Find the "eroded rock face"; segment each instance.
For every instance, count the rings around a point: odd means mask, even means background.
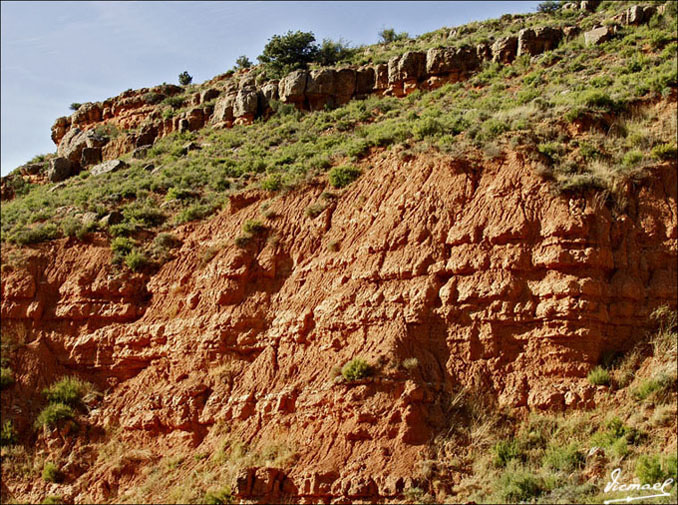
[[[563,32],[561,30],[548,27],[541,27],[536,29],[527,28],[520,31],[518,37],[517,56],[521,56],[522,54],[535,55],[548,51],[556,47],[559,43],[563,36]]]
[[[96,427],[115,419],[127,440],[161,453],[171,446],[207,452],[224,445],[215,423],[227,423],[233,440],[247,440],[251,451],[302,441],[294,465],[284,467],[254,466],[244,469],[232,487],[239,498],[270,501],[394,499],[413,485],[414,464],[431,439],[448,429],[444,407],[458,386],[475,386],[498,398],[500,405],[546,410],[593,407],[595,394],[585,377],[605,350],[631,345],[646,328],[650,311],[664,303],[676,308],[677,279],[676,169],[663,164],[628,194],[629,212],[615,216],[596,196],[556,196],[520,153],[483,165],[460,159],[424,157],[404,161],[394,152],[367,159],[370,167],[326,212],[311,220],[303,210],[321,196],[321,184],[284,194],[271,205],[278,216],[268,232],[279,235],[277,244],[260,237],[242,249],[231,243],[247,220],[258,218],[265,192],[252,191],[237,195],[224,213],[175,231],[182,243],[174,258],[153,275],[115,273],[110,264],[110,245],[104,240],[88,244],[58,239],[30,250],[24,264],[2,274],[2,325],[31,325],[31,340],[17,361],[20,383],[37,376],[42,381],[16,400],[26,414],[24,420],[3,406],[3,417],[12,416],[20,430],[32,423],[42,388],[65,370],[82,370],[107,393],[104,403],[90,419]],[[354,383],[336,382],[331,370],[358,355],[376,366],[374,376]],[[70,485],[81,491],[100,481],[101,468],[92,466]],[[206,264],[200,264],[200,251],[219,243],[218,253]],[[396,364],[415,357],[419,365],[409,373]],[[340,253],[330,252],[325,245],[334,239],[340,243]]]
[[[517,50],[518,40],[517,36],[508,36],[494,42],[492,46],[492,61],[504,63],[510,63],[515,59]]]
[[[69,159],[62,157],[58,157],[51,160],[47,173],[48,180],[51,182],[59,182],[64,180],[70,177],[74,173],[72,165]]]
[[[613,37],[614,33],[614,28],[607,26],[603,27],[599,27],[591,30],[584,33],[585,41],[586,45],[596,45],[600,44],[609,40]]]
[[[309,72],[302,70],[293,72],[280,80],[278,93],[281,101],[287,103],[303,104],[305,98],[305,94]]]

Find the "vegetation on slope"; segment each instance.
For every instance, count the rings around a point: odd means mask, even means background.
[[[599,46],[585,47],[582,35],[536,57],[522,56],[510,65],[489,62],[468,81],[448,84],[432,92],[417,91],[404,99],[373,96],[333,110],[303,113],[288,105],[273,103],[275,112],[268,121],[257,120],[254,125],[173,134],[157,141],[143,160],[132,159],[130,153],[122,158],[130,163],[130,169],[92,177],[85,171],[55,192],[50,186],[26,183],[17,198],[2,205],[2,241],[26,245],[65,236],[85,240],[89,232],[100,230],[112,237],[129,237],[127,251],[115,258],[136,270],[167,255],[154,253],[144,231],[165,232],[178,225],[207,217],[224,206],[229,194],[254,185],[273,192],[293,187],[334,167],[361,162],[374,149],[400,148],[405,156],[437,149],[452,156],[494,158],[507,149],[523,150],[558,189],[579,191],[593,188],[614,193],[629,179],[641,178],[649,168],[675,154],[676,118],[670,109],[663,115],[645,106],[674,94],[677,85],[675,8],[664,15],[655,15],[647,26],[622,28],[616,38]],[[457,37],[444,43],[454,45],[475,43],[532,25],[564,22],[572,15],[561,9],[553,13],[510,17],[459,27]],[[441,30],[410,40],[400,40],[363,49],[372,61],[386,61],[393,51],[431,47],[440,43]],[[595,14],[582,19],[582,29],[629,7],[626,2],[604,2]],[[98,223],[98,219],[115,210],[122,212],[123,222],[109,226]],[[182,147],[191,140],[203,146],[200,150],[187,150]],[[157,168],[151,173],[144,168],[150,164]]]

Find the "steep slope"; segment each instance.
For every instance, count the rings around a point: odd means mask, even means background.
[[[85,459],[97,454],[88,443],[101,427],[121,429],[116,439],[158,454],[190,448],[210,455],[225,441],[243,443],[254,453],[282,447],[295,455],[294,464],[246,475],[233,486],[237,496],[270,499],[278,491],[292,498],[395,498],[411,486],[420,448],[448,428],[446,414],[451,397],[461,386],[481,388],[499,399],[500,405],[557,410],[595,406],[598,392],[583,379],[607,349],[626,349],[649,324],[649,312],[662,305],[676,306],[676,164],[659,165],[629,196],[629,213],[617,217],[594,195],[570,198],[552,194],[518,152],[482,165],[474,161],[425,156],[404,161],[395,153],[375,153],[369,161],[374,167],[341,194],[328,199],[327,207],[314,218],[305,216],[305,208],[322,199],[323,182],[266,201],[266,193],[253,191],[233,199],[228,209],[205,223],[189,224],[176,231],[183,244],[155,276],[113,271],[109,265],[109,249],[98,240],[80,245],[64,240],[37,249],[25,260],[29,267],[13,269],[2,277],[4,328],[26,328],[34,338],[13,359],[22,388],[10,391],[2,413],[15,419],[21,435],[29,438],[39,399],[37,391],[62,375],[76,370],[106,393],[83,425],[90,427],[75,440]],[[72,496],[118,501],[116,478],[104,464],[72,470]],[[373,376],[350,384],[334,379],[332,369],[360,356],[374,366]],[[274,213],[263,232],[244,248],[233,244],[246,220],[261,219],[262,202]],[[414,357],[417,364],[408,371],[402,363]],[[20,417],[4,410],[11,405],[20,409]],[[37,443],[48,444],[51,438],[44,432]]]

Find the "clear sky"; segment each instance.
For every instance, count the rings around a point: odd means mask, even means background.
[[[355,45],[376,43],[380,29],[392,27],[414,36],[446,26],[453,27],[472,21],[498,17],[506,13],[534,12],[540,1],[416,2],[217,2],[56,2],[1,1],[1,167],[3,175],[40,153],[54,152],[56,147],[50,139],[50,128],[57,117],[70,114],[69,105],[74,102],[100,101],[131,88],[149,87],[163,82],[176,83],[178,74],[186,69],[196,82],[202,82],[231,68],[239,55],[246,54],[254,63],[270,36],[293,30],[313,31],[319,43],[323,38],[342,39]]]

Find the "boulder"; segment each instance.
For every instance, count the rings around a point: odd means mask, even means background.
[[[279,81],[275,80],[277,81],[272,81],[267,83],[262,87],[261,92],[265,100],[266,104],[273,100],[278,100],[278,87]]]
[[[492,59],[492,52],[491,45],[487,42],[476,45],[476,55],[479,61],[488,61]]]
[[[136,147],[132,152],[132,158],[137,159],[142,159],[146,157],[149,149],[153,146],[150,145],[141,145],[143,146]]]
[[[64,116],[57,119],[51,128],[51,137],[54,143],[58,145],[70,127],[71,122],[69,117]]]
[[[608,26],[598,27],[584,33],[585,42],[586,46],[597,45],[607,41],[611,39],[614,34],[613,28]]]
[[[356,84],[356,74],[355,70],[348,68],[343,68],[336,71],[335,94],[336,104],[341,105],[347,103],[351,98],[355,92]]]
[[[424,76],[426,68],[426,53],[409,51],[400,56],[391,58],[388,63],[388,80],[389,84],[393,84],[399,82],[417,80]]]
[[[83,167],[101,162],[102,158],[102,151],[100,147],[86,147],[82,149],[80,164]]]
[[[101,175],[106,173],[110,173],[126,167],[128,166],[125,162],[115,159],[117,160],[112,160],[106,161],[95,166],[90,169],[90,174],[93,176]]]
[[[304,70],[298,70],[289,74],[280,81],[278,88],[280,100],[285,103],[296,103],[300,104],[304,102],[307,83],[309,73]]]
[[[492,46],[492,62],[511,63],[515,58],[517,50],[518,40],[517,36],[509,36],[496,40]]]
[[[563,34],[561,30],[548,27],[540,27],[535,29],[530,28],[522,29],[519,33],[518,37],[517,56],[521,56],[523,54],[536,55],[555,48],[559,43],[562,38]]]
[[[366,95],[370,93],[375,89],[376,85],[375,79],[376,75],[374,67],[360,67],[356,72],[356,88],[355,93],[360,96]]]
[[[388,88],[388,68],[387,64],[379,64],[374,67],[375,73],[375,90],[384,90]]]
[[[64,157],[69,159],[74,166],[80,164],[82,152],[84,148],[101,148],[108,142],[108,138],[98,134],[93,130],[83,131],[76,127],[69,130],[58,145],[57,153],[60,157]]]
[[[234,114],[233,109],[236,95],[232,94],[229,94],[218,99],[215,105],[214,111],[211,118],[211,122],[215,123],[226,122],[230,122],[234,120]]]
[[[188,122],[188,127],[189,131],[194,131],[198,130],[203,127],[206,121],[204,112],[202,108],[197,107],[190,110],[186,115],[186,119]]]
[[[248,117],[253,119],[258,109],[258,94],[256,90],[252,85],[239,90],[235,98],[233,109],[233,114],[236,118],[241,117]]]
[[[46,164],[44,161],[39,163],[28,163],[19,168],[22,175],[37,175],[45,168]]]
[[[480,63],[475,49],[467,47],[461,48],[433,48],[429,49],[426,55],[426,74],[432,75],[459,74],[476,69]]]
[[[324,68],[325,69],[314,70],[309,73],[305,91],[306,97],[315,96],[324,96],[333,95],[335,91],[336,72],[334,69]]]
[[[64,157],[58,157],[51,160],[47,175],[49,182],[59,182],[64,180],[70,177],[73,173],[73,168],[70,160]]]
[[[108,226],[118,224],[122,222],[124,218],[122,214],[118,211],[114,211],[102,217],[98,222],[103,226]]]
[[[591,12],[594,12],[597,8],[600,3],[601,0],[584,0],[580,2],[580,10]]]
[[[202,104],[218,97],[220,93],[218,89],[213,88],[209,88],[209,89],[203,91],[200,95],[200,103]]]
[[[632,25],[640,25],[648,22],[655,13],[656,11],[655,7],[651,6],[646,6],[634,5],[628,9],[626,16],[627,24]]]
[[[565,38],[569,40],[572,39],[581,33],[581,29],[577,26],[569,26],[564,28],[563,29],[563,34]]]
[[[98,122],[102,120],[102,110],[99,104],[90,102],[81,105],[71,116],[71,124],[82,124]]]

